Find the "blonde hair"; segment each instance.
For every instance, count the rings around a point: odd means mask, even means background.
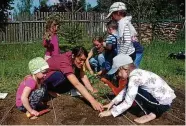
[[[129,63],[131,64],[124,65],[118,68],[120,69],[117,70],[123,70],[121,69],[127,70],[128,75],[132,70],[133,70],[137,67],[133,64],[135,63]]]
[[[50,41],[51,37],[50,39],[51,32],[50,34],[50,29],[53,23],[55,23],[55,25],[59,25],[59,20],[53,17],[49,17],[46,22],[45,29],[44,37],[45,39],[49,39]]]
[[[45,28],[45,32],[49,32],[52,24],[55,23],[57,24],[55,25],[59,25],[59,20],[57,18],[53,17],[49,17],[46,22]]]

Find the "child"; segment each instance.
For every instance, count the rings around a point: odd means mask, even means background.
[[[116,20],[118,23],[118,39],[117,44],[118,54],[122,53],[131,56],[131,57],[134,61],[136,56],[135,52],[135,49],[132,43],[131,32],[133,29],[130,27],[132,26],[130,21],[127,19],[130,17],[126,16],[126,11],[127,9],[124,3],[120,2],[116,2],[112,4],[109,10],[109,15],[108,13],[107,18],[112,17],[112,20]]]
[[[144,48],[142,47],[140,43],[136,41],[132,41],[133,43],[134,49],[135,47],[136,57],[134,61],[135,66],[138,68],[141,62],[143,55]]]
[[[160,116],[166,111],[170,108],[173,99],[176,98],[174,92],[163,79],[154,73],[144,70],[140,69],[136,69],[130,56],[124,54],[120,54],[115,57],[114,56],[112,68],[108,73],[108,74],[112,74],[117,73],[119,78],[120,78],[124,80],[129,79],[129,81],[126,88],[125,88],[108,104],[103,107],[109,109],[106,111],[101,112],[99,115],[101,117],[113,115],[115,117],[121,114],[131,107],[132,103],[135,101],[143,111],[146,114],[138,118],[134,119],[135,122],[140,123],[142,124],[150,121]]]
[[[92,48],[88,54],[88,56],[86,60],[86,66],[88,70],[89,70],[91,74],[95,74],[93,73],[95,72],[101,73],[101,71],[103,68],[103,66],[105,62],[105,60],[103,52],[104,51],[103,44],[103,38],[101,37],[97,37],[93,38],[93,43],[94,47]],[[93,67],[93,71],[92,69]]]
[[[117,32],[118,26],[116,21],[112,21],[112,20],[108,22],[106,26],[107,27],[107,31],[109,35],[107,36],[106,40],[103,44],[103,45],[105,48],[105,70],[108,71],[111,69],[112,61],[112,60],[117,54]]]
[[[130,29],[132,40],[133,45],[135,49],[136,57],[134,61],[135,66],[138,68],[142,59],[143,55],[144,48],[143,47],[138,41],[137,36],[136,38],[137,34],[137,33],[135,29],[131,23],[132,16],[128,16],[129,23],[130,25]]]
[[[43,38],[43,45],[46,49],[45,56],[45,60],[48,60],[51,56],[56,55],[60,53],[59,44],[57,34],[58,27],[59,25],[59,21],[56,19],[51,19],[53,18],[49,19],[46,23],[46,30],[45,34]]]
[[[28,65],[31,73],[31,75],[26,76],[22,82],[20,84],[16,94],[16,104],[17,108],[21,111],[26,112],[26,114],[32,114],[36,116],[40,115],[38,114],[40,113],[36,110],[39,104],[40,104],[46,93],[46,89],[44,85],[41,85],[40,81],[44,76],[44,74],[49,67],[47,63],[43,58],[39,57],[38,57],[31,60]]]

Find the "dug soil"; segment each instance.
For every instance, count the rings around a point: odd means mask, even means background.
[[[108,117],[100,118],[98,116],[99,112],[98,111],[94,111],[90,105],[83,98],[71,97],[70,95],[64,94],[63,94],[59,97],[53,99],[48,102],[49,107],[51,110],[50,112],[45,114],[34,120],[28,119],[25,114],[17,110],[15,106],[15,94],[11,94],[3,100],[0,100],[0,124],[5,125],[59,125],[133,125],[137,124],[133,121],[136,116],[130,112],[126,112],[126,113],[118,117],[114,118],[112,116]],[[184,90],[180,90],[176,89],[175,92],[177,97],[174,101],[170,110],[162,115],[161,117],[152,121],[148,123],[145,124],[150,125],[185,125],[185,92]]]

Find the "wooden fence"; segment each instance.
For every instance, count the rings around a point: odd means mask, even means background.
[[[79,13],[59,12],[55,12],[51,13],[47,12],[40,12],[32,15],[25,15],[23,14],[18,17],[16,17],[11,21],[7,24],[5,32],[0,32],[0,43],[16,43],[20,42],[24,43],[36,41],[41,41],[45,28],[45,21],[48,16],[52,14],[55,14],[59,16],[59,19],[61,22],[62,29],[63,27],[64,26],[71,27],[73,23],[74,24],[78,24],[82,29],[82,36],[89,36],[90,40],[93,37],[94,33],[101,34],[106,31],[105,24],[107,21],[106,19],[105,21],[106,13],[91,13],[85,12]],[[181,20],[180,16],[176,19],[181,22]]]

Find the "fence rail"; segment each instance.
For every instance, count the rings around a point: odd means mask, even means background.
[[[75,13],[65,12],[52,12],[54,13],[48,12],[38,12],[40,13],[35,13],[32,15],[27,15],[23,14],[18,17],[16,17],[6,25],[6,28],[4,32],[0,31],[0,43],[16,43],[20,42],[24,43],[28,42],[37,41],[37,40],[41,41],[45,28],[45,21],[48,16],[52,14],[58,14],[59,16],[60,23],[63,29],[63,26],[71,27],[73,24],[77,24],[81,26],[82,28],[82,36],[87,36],[87,35],[91,38],[93,37],[94,33],[101,34],[106,31],[105,24],[107,21],[106,19],[105,21],[106,13],[92,13],[84,12],[80,13],[80,12]],[[182,17],[181,19],[179,15],[177,19],[174,19],[178,22],[184,22]]]

